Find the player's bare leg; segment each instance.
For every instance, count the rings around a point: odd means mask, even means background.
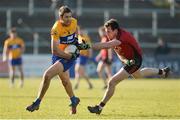
[[[118,72],[113,76],[112,77],[109,81],[108,83],[108,87],[106,91],[102,100],[99,105],[93,106],[88,106],[88,110],[92,113],[100,114],[102,110],[102,109],[105,105],[110,99],[113,95],[115,90],[116,85],[121,81],[127,78],[128,78],[129,74],[123,69],[125,68],[122,68],[118,71],[120,72]]]
[[[167,67],[162,69],[152,68],[143,68],[138,70],[134,73],[131,75],[135,78],[141,78],[150,76],[159,75],[166,77],[167,77],[170,71],[171,70]]]
[[[72,87],[69,76],[69,71],[65,71],[67,72],[64,72],[60,74],[59,73],[59,78],[60,78],[63,85],[66,91],[66,92],[70,98],[74,96],[74,94],[72,88]]]
[[[113,76],[112,77],[109,81],[108,83],[108,87],[106,91],[102,100],[102,101],[105,105],[113,95],[115,90],[116,85],[121,81],[127,78],[128,78],[129,74],[123,69],[125,68],[122,68],[118,71],[120,72],[118,72]]]
[[[41,83],[38,95],[38,97],[41,101],[42,100],[46,92],[49,87],[51,79],[55,76],[59,74],[63,73],[63,69],[64,69],[62,64],[58,61],[57,62],[48,68],[45,72],[43,76],[43,79]]]
[[[51,79],[55,76],[62,73],[64,68],[63,69],[63,65],[58,61],[57,62],[49,67],[45,72],[43,76],[43,79],[40,85],[40,86],[37,98],[33,104],[32,104],[25,109],[31,112],[35,111],[33,110],[38,110],[39,108],[40,103],[44,96],[46,92],[49,87]]]
[[[14,87],[15,79],[15,66],[9,65],[9,73],[10,83],[10,87]]]
[[[108,87],[107,86],[107,80],[105,79],[104,78],[102,74],[104,66],[103,60],[102,62],[101,60],[98,64],[97,69],[97,71],[99,78],[103,80],[104,84],[104,88]]]
[[[109,65],[107,64],[105,68],[105,72],[106,72],[108,78],[107,81],[108,83],[108,79],[109,81],[112,76],[112,72],[111,69],[112,71],[111,65]]]
[[[19,87],[21,87],[22,88],[24,84],[24,75],[22,65],[21,65],[17,67],[19,68],[18,69],[20,73],[20,82]]]
[[[71,106],[70,114],[76,114],[76,108],[80,101],[81,100],[77,97],[74,96],[76,95],[74,95],[71,82],[70,83],[69,71],[65,71],[67,72],[63,72],[62,74],[59,74],[59,78],[60,78],[65,89],[71,101],[70,107]]]

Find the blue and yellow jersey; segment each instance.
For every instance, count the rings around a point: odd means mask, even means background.
[[[24,41],[20,38],[18,37],[14,39],[9,38],[5,40],[5,42],[4,46],[8,51],[9,60],[10,59],[16,59],[21,57],[22,53],[22,47],[24,47]]]
[[[54,25],[51,30],[51,40],[58,41],[59,43],[59,49],[64,51],[64,50],[67,46],[69,44],[73,43],[75,41],[75,37],[77,28],[77,20],[74,18],[72,18],[71,24],[68,26],[63,26],[60,21],[56,21]]]
[[[91,44],[91,42],[90,37],[86,34],[82,34],[84,35],[78,35],[79,44],[80,42],[81,44],[83,39],[84,41],[86,42],[84,43]],[[89,56],[90,54],[89,50],[81,50],[80,53],[80,55],[85,56]]]

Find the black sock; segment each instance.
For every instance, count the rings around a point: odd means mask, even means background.
[[[163,70],[161,69],[160,68],[158,74],[161,75],[163,74]]]
[[[105,103],[101,102],[99,105],[100,107],[104,107],[105,105]]]

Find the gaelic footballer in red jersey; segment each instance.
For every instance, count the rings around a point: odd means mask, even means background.
[[[133,36],[128,32],[123,29],[119,29],[118,32],[118,34],[116,38],[120,41],[120,44],[119,45],[114,47],[114,49],[117,54],[120,58],[121,61],[125,64],[124,69],[130,74],[134,73],[137,70],[141,67],[142,59],[142,51],[139,45]],[[131,65],[130,66],[130,62],[135,63]]]
[[[88,106],[88,110],[92,113],[100,114],[102,110],[105,105],[110,99],[113,95],[115,90],[116,85],[121,81],[131,76],[135,78],[139,78],[147,76],[156,75],[162,75],[166,77],[169,73],[170,69],[167,67],[162,69],[152,68],[140,68],[142,63],[142,51],[139,45],[135,39],[130,33],[125,30],[121,28],[120,29],[118,22],[114,19],[112,19],[108,21],[104,25],[106,33],[110,41],[103,43],[97,43],[93,45],[92,46],[93,49],[102,49],[107,48],[105,49],[112,48],[113,48],[118,56],[120,60],[125,65],[113,76],[112,76],[108,83],[108,87],[105,93],[103,98],[99,104],[100,105],[92,106]]]

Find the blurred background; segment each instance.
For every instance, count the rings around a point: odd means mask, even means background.
[[[74,17],[78,19],[78,23],[81,27],[90,37],[93,42],[99,42],[100,38],[98,34],[98,28],[104,24],[104,22],[111,18],[117,19],[121,27],[126,29],[131,32],[138,41],[143,49],[144,57],[143,66],[154,67],[158,67],[163,68],[164,66],[168,66],[172,68],[173,73],[172,77],[179,77],[180,75],[180,14],[180,0],[0,0],[0,52],[2,56],[4,40],[8,37],[8,30],[12,27],[16,27],[18,32],[19,36],[24,39],[26,46],[25,55],[23,56],[25,76],[41,76],[46,68],[51,64],[50,37],[50,30],[54,23],[58,18],[58,10],[60,6],[64,5],[68,5],[73,11]],[[89,61],[89,64],[85,67],[87,67],[88,74],[92,77],[97,77],[96,70],[96,65],[93,61]],[[8,76],[8,69],[7,64],[3,63],[0,57],[0,76],[4,77]],[[118,59],[114,55],[112,72],[114,73],[119,70],[122,65]],[[73,67],[70,71],[72,77],[74,76]],[[94,51],[93,56],[94,58],[99,51]]]

